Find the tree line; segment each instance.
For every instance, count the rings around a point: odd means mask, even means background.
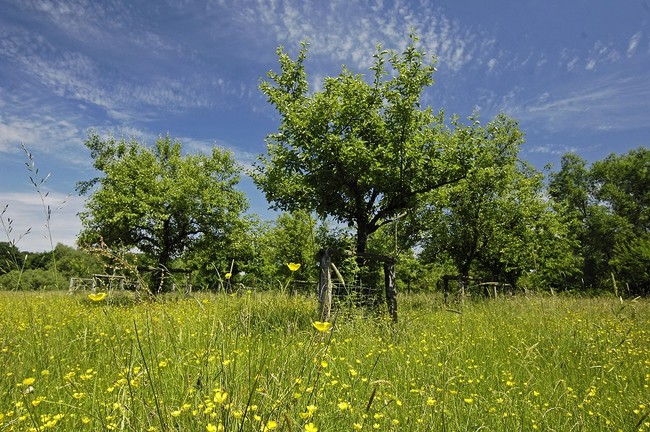
[[[414,290],[431,290],[445,273],[504,282],[525,288],[586,291],[615,290],[618,294],[643,295],[650,293],[650,240],[649,227],[650,153],[643,147],[622,155],[613,155],[590,165],[576,154],[565,154],[559,169],[544,175],[518,156],[525,137],[515,120],[502,113],[484,124],[476,115],[465,119],[423,106],[422,91],[433,84],[435,60],[419,49],[415,35],[401,54],[377,47],[369,78],[344,68],[338,76],[325,78],[316,88],[311,88],[306,71],[307,47],[305,43],[294,60],[282,47],[277,50],[280,71],[270,71],[260,87],[280,116],[278,131],[267,136],[267,151],[249,173],[272,207],[282,213],[271,223],[247,213],[247,198],[236,188],[243,170],[227,150],[215,146],[209,155],[184,153],[180,142],[164,136],[152,145],[90,133],[86,142],[98,177],[78,182],[78,193],[87,196],[78,243],[82,252],[98,258],[92,265],[146,273],[152,290],[168,290],[166,275],[183,270],[194,287],[209,289],[237,286],[282,287],[289,277],[308,281],[317,278],[315,254],[324,246],[353,250],[357,255],[373,252],[397,257],[398,287]],[[7,243],[0,249],[0,287],[18,273],[23,277],[31,270],[13,244]],[[352,273],[362,271],[364,260],[352,260],[346,264]],[[73,251],[58,245],[50,255],[55,261],[57,253],[73,255]],[[304,264],[294,276],[286,266],[289,261]]]

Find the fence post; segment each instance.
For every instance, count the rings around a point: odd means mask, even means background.
[[[392,262],[384,262],[385,288],[386,301],[387,303],[389,313],[393,321],[397,323],[397,296],[395,278],[396,280],[395,269],[395,264]]]
[[[319,313],[321,321],[328,321],[330,318],[332,298],[332,286],[330,266],[331,262],[330,252],[329,249],[325,249],[321,251],[320,262],[320,273],[318,290],[319,302]]]

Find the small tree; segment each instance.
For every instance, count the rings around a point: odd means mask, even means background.
[[[80,214],[83,226],[79,239],[80,244],[86,246],[98,245],[102,241],[111,248],[139,249],[158,271],[152,282],[155,289],[161,289],[162,271],[169,269],[173,261],[204,242],[222,242],[239,223],[240,217],[247,205],[244,194],[234,189],[239,179],[239,169],[229,152],[215,147],[210,155],[182,155],[180,142],[172,142],[169,136],[158,139],[152,148],[134,141],[116,140],[112,138],[103,140],[96,134],[91,134],[85,144],[91,151],[95,168],[105,175],[78,183],[78,192],[90,195],[86,202],[86,210]]]
[[[281,121],[278,132],[267,136],[268,155],[262,157],[253,174],[254,181],[276,209],[316,211],[322,217],[328,216],[356,228],[356,253],[361,254],[365,252],[369,236],[401,213],[415,208],[421,195],[464,178],[480,157],[480,146],[488,143],[473,140],[471,128],[462,128],[452,131],[444,125],[444,114],[434,115],[431,108],[422,108],[420,101],[422,91],[433,83],[434,62],[415,46],[417,39],[412,35],[411,42],[401,55],[378,49],[372,66],[373,76],[370,82],[344,68],[339,76],[325,78],[322,91],[310,91],[304,66],[307,50],[304,44],[296,60],[292,60],[281,47],[277,52],[281,68],[281,73],[269,72],[269,80],[261,83],[261,89],[280,114]],[[500,138],[513,132],[511,123],[504,123]]]
[[[470,172],[466,179],[430,194],[418,214],[417,221],[422,232],[422,258],[429,262],[442,262],[448,257],[452,259],[460,275],[466,279],[472,270],[496,280],[504,280],[513,285],[527,270],[533,270],[542,277],[536,277],[536,282],[543,281],[548,284],[558,282],[554,275],[572,275],[577,271],[576,264],[570,258],[570,240],[549,200],[544,196],[543,176],[527,164],[518,159],[520,144],[523,140],[521,134],[518,140],[496,140],[483,155],[483,166]],[[498,123],[492,122],[485,127],[485,137],[492,137],[500,127]]]

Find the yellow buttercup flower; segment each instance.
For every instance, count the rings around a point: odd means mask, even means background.
[[[332,325],[332,323],[326,321],[324,322],[316,321],[312,323],[315,328],[320,332],[325,332],[331,329]]]
[[[290,271],[293,272],[294,272],[300,269],[301,265],[300,263],[296,263],[290,262],[291,263],[287,263],[287,265]]]
[[[23,380],[22,383],[24,386],[28,386],[32,385],[36,381],[35,378],[31,377]]]
[[[340,410],[343,411],[350,409],[350,407],[351,407],[349,403],[344,401],[345,402],[341,402],[337,405]]]
[[[88,298],[94,302],[98,302],[103,300],[107,297],[107,293],[103,292],[99,293],[94,293],[88,294]]]
[[[231,279],[232,275],[232,273],[231,272],[227,272],[225,275],[225,277],[227,280]]]
[[[217,390],[215,393],[214,399],[213,399],[215,403],[220,404],[225,404],[226,401],[228,397],[228,393],[220,390]]]
[[[317,432],[318,430],[318,428],[313,424],[315,423],[310,423],[305,425],[305,432]]]

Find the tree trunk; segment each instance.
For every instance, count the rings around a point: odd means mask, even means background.
[[[168,271],[169,265],[171,261],[171,253],[173,245],[171,221],[171,217],[164,221],[162,238],[161,239],[161,246],[162,248],[158,257],[158,264],[152,276],[152,292],[157,293],[161,293],[171,291],[172,287],[172,282],[169,276],[171,276]]]
[[[357,256],[363,255],[366,251],[367,242],[369,233],[368,232],[367,223],[362,223],[358,221],[357,224],[356,252]]]

